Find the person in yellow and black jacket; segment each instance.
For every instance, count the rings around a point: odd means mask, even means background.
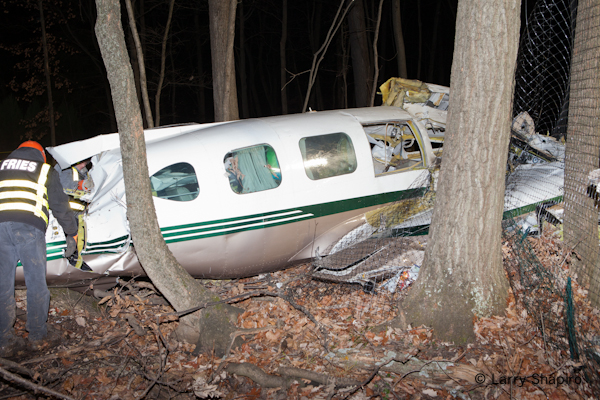
[[[10,356],[18,347],[23,345],[14,333],[13,327],[16,314],[14,291],[16,267],[20,259],[27,289],[27,319],[28,341],[35,348],[40,347],[48,334],[47,323],[50,295],[46,282],[46,250],[45,235],[50,210],[61,225],[67,238],[66,258],[76,252],[76,238],[78,227],[76,216],[69,206],[67,196],[64,192],[57,173],[46,162],[46,156],[43,148],[38,142],[26,141],[0,163],[0,356]]]

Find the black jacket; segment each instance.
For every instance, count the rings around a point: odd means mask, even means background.
[[[77,219],[74,212],[70,209],[68,196],[64,192],[57,173],[54,168],[50,168],[46,179],[47,195],[48,205],[54,216],[58,221],[67,235],[76,235],[78,226]],[[0,210],[0,222],[10,221],[27,223],[45,232],[47,227],[46,221],[42,218],[29,211],[11,210]],[[15,159],[34,161],[39,164],[43,164],[44,160],[43,156],[38,150],[33,148],[24,147],[16,149],[2,163],[9,162],[6,160]],[[0,181],[16,179],[22,179],[27,176],[27,171],[22,171],[5,168],[0,170]]]

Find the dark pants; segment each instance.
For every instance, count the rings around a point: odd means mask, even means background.
[[[0,346],[6,345],[14,336],[13,326],[15,321],[16,311],[14,292],[16,267],[19,260],[23,266],[24,277],[27,289],[27,322],[26,327],[29,333],[29,341],[35,341],[44,338],[47,334],[46,324],[48,315],[50,295],[46,282],[46,246],[44,233],[31,225],[17,222],[0,222]]]

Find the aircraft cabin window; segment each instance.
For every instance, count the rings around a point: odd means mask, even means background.
[[[325,135],[302,138],[299,143],[304,163],[305,172],[311,180],[317,180],[340,175],[349,174],[355,171],[357,167],[357,162],[355,152],[350,138],[344,133],[334,133]]]
[[[232,190],[238,194],[243,194],[257,192],[275,188],[281,184],[282,177],[277,156],[273,148],[267,144],[259,145],[231,151],[224,156],[224,164],[230,184]]]
[[[199,187],[196,174],[194,169],[190,164],[182,162],[170,165],[162,169],[150,177],[153,196],[169,200],[178,201],[191,201],[198,197],[199,191]]]

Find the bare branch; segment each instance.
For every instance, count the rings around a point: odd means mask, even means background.
[[[52,397],[67,400],[74,400],[72,397],[68,396],[42,386],[36,384],[10,372],[1,367],[0,368],[0,374],[6,379],[34,391],[34,393],[42,393]]]

